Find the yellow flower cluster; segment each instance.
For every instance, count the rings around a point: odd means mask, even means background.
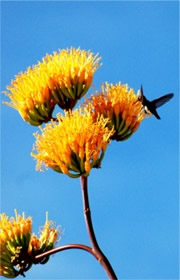
[[[44,226],[42,230],[39,238],[34,234],[31,235],[28,251],[29,254],[34,256],[38,254],[42,253],[42,249],[43,247],[46,248],[45,252],[53,248],[55,242],[56,242],[58,235],[58,230],[53,227],[54,225],[54,223],[53,222],[48,220],[48,213],[46,213],[46,221]],[[41,262],[42,264],[42,261]]]
[[[47,217],[45,225],[39,239],[32,233],[32,220],[30,217],[26,218],[23,212],[22,216],[17,214],[17,211],[15,211],[16,217],[9,218],[6,214],[0,214],[0,275],[9,278],[14,278],[20,274],[24,276],[24,272],[31,268],[33,263],[37,263],[34,258],[37,255],[53,248],[55,242],[58,234],[58,230],[54,228],[51,228],[52,222],[48,221],[48,215]],[[40,260],[41,265],[42,264],[48,261],[48,257]],[[36,245],[34,240],[36,239]]]
[[[113,135],[114,131],[110,130],[106,127],[108,120],[101,117],[94,121],[92,114],[86,111],[82,112],[76,110],[72,112],[66,112],[64,116],[58,115],[58,123],[54,122],[47,124],[45,128],[41,128],[42,134],[35,133],[36,141],[34,148],[38,153],[31,153],[37,160],[37,169],[40,171],[43,164],[47,168],[49,167],[54,169],[55,171],[64,173],[71,177],[88,176],[92,167],[99,167],[110,137]]]
[[[115,85],[106,83],[102,87],[101,92],[97,92],[94,96],[92,95],[89,100],[86,100],[86,105],[88,109],[94,114],[94,120],[101,115],[109,119],[108,128],[114,128],[115,132],[111,138],[115,140],[120,141],[128,139],[138,128],[140,123],[144,118],[145,116],[142,110],[142,105],[140,101],[138,101],[138,97],[134,93],[134,89],[128,89],[128,85],[122,85],[119,83]]]
[[[68,97],[74,99],[76,97],[80,97],[84,95],[84,91],[87,91],[91,84],[93,79],[93,75],[99,66],[100,56],[98,59],[98,54],[94,56],[93,52],[72,48],[69,50],[63,50],[59,52],[54,52],[53,55],[48,55],[43,59],[43,63],[47,65],[48,71],[50,75],[49,87],[52,89],[58,89],[58,88],[62,89],[62,94],[65,89],[64,94]]]
[[[56,104],[57,104],[63,109],[72,109],[76,103],[88,90],[92,82],[94,72],[96,71],[99,66],[99,60],[98,55],[94,55],[92,52],[73,48],[65,50],[61,50],[58,52],[54,52],[53,55],[47,55],[36,65],[31,68],[29,67],[25,73],[21,73],[17,75],[15,80],[12,81],[11,85],[6,88],[9,90],[4,93],[10,98],[11,102],[4,102],[5,104],[10,106],[19,111],[19,112],[23,119],[33,125],[38,126],[44,122],[48,122],[52,117],[52,113]]]

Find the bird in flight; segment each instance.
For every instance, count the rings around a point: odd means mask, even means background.
[[[142,107],[145,113],[148,114],[149,112],[154,115],[157,119],[161,119],[157,112],[157,108],[163,105],[171,99],[174,95],[173,93],[170,93],[160,97],[151,101],[148,100],[144,95],[143,88],[141,84],[140,94],[137,101],[140,101],[142,103]]]

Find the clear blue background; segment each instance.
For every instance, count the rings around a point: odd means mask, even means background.
[[[161,117],[160,121],[152,117],[143,121],[138,131],[127,141],[120,143],[112,142],[107,151],[100,170],[92,170],[89,180],[89,194],[95,231],[100,246],[109,259],[119,279],[178,279],[178,121],[178,104],[179,94],[178,71],[178,2],[134,2],[37,2],[13,2],[3,1],[2,6],[2,91],[9,84],[16,74],[39,61],[45,55],[59,49],[79,46],[83,49],[90,49],[95,53],[99,52],[102,59],[103,65],[95,74],[93,83],[98,91],[102,82],[127,83],[137,91],[142,83],[147,97],[153,99],[169,92],[176,93],[174,98],[158,110]],[[5,212],[10,216],[14,215],[14,208],[33,217],[34,232],[38,232],[39,226],[44,224],[46,210],[50,211],[48,216],[64,229],[64,234],[59,244],[78,243],[89,244],[83,218],[81,192],[79,179],[72,179],[51,170],[41,173],[35,171],[35,162],[30,155],[34,141],[33,133],[38,130],[23,121],[17,111],[2,105],[1,117],[2,149],[1,212]],[[108,279],[102,268],[91,255],[82,251],[74,250],[59,253],[51,258],[48,264],[34,266],[26,275],[26,279]],[[3,95],[1,100],[9,100]]]

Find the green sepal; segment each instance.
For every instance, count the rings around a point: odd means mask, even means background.
[[[87,92],[89,88],[90,87],[87,87],[85,86],[80,95],[79,98],[82,98]]]
[[[20,239],[16,238],[18,237],[16,235],[15,238],[11,239],[9,242],[10,247],[15,247],[16,249],[17,246],[21,246]]]
[[[118,130],[119,126],[119,121],[120,121],[119,117],[120,116],[115,114],[115,129]]]
[[[77,168],[78,171],[76,172],[81,172],[80,165],[80,160],[78,156],[77,157],[76,153],[72,152],[71,157],[71,162],[75,168]]]
[[[30,239],[31,237],[31,233],[27,233],[25,236],[25,245],[27,249],[29,246]]]
[[[62,171],[58,165],[57,165],[51,169],[53,169],[53,170],[59,173],[62,173]]]
[[[52,242],[48,244],[45,250],[46,252],[52,249],[54,244],[53,242]]]
[[[128,139],[132,136],[133,133],[132,132],[127,135],[121,138],[120,141],[124,141]]]
[[[70,95],[71,100],[72,99],[75,99],[76,97],[76,87],[75,85],[73,89],[73,87],[69,88],[68,87],[68,91]]]
[[[41,122],[32,120],[29,115],[28,118],[26,121],[30,124],[34,126],[39,126],[43,123]]]
[[[37,122],[39,122],[39,119],[38,119],[36,114],[35,114],[34,110],[29,110],[28,113],[29,118],[34,121]]]
[[[118,130],[118,136],[120,136],[128,132],[129,128],[129,127],[125,125],[119,132]]]
[[[72,164],[72,160],[71,161],[71,165],[70,163],[68,167],[70,167],[68,168],[75,172],[80,172],[80,171],[76,166]]]
[[[48,256],[44,258],[43,259],[41,262],[40,260],[40,264],[46,264],[49,260],[50,257]]]
[[[113,113],[111,112],[109,112],[109,114],[106,114],[108,115],[104,117],[107,118],[108,118],[113,126],[116,127],[115,125],[116,123],[116,117],[113,111]]]
[[[39,250],[39,253],[41,253],[45,252],[46,246],[46,242],[44,242]]]
[[[80,167],[81,173],[84,173],[85,169],[84,171],[84,160],[82,159],[80,159]]]
[[[37,104],[39,105],[35,108],[37,109],[39,113],[42,117],[47,119],[49,116],[49,111],[48,113],[47,109],[44,104]]]
[[[32,267],[33,263],[34,262],[29,262],[25,268],[22,270],[27,271]]]
[[[124,128],[125,131],[123,132],[125,133],[119,134],[121,138],[122,137],[123,138],[124,137],[130,133],[132,132],[131,127],[127,127],[126,131]]]
[[[67,98],[71,98],[71,94],[70,96],[68,89],[67,91],[67,88],[63,87],[65,88],[62,88],[60,89],[61,93],[63,96],[63,101],[67,96]]]
[[[13,269],[12,268],[11,273],[9,270],[9,268],[7,272],[7,270],[5,271],[3,271],[3,276],[7,278],[13,278],[17,277],[19,273],[17,275],[17,271]],[[9,271],[11,274],[10,276]]]
[[[3,252],[1,256],[0,257],[4,256],[3,257],[4,259],[8,258],[11,259],[11,257],[15,254],[11,252],[7,246],[5,246],[7,247],[3,249]]]
[[[1,252],[0,259],[0,260],[3,259],[4,261],[11,262],[11,257],[13,256],[9,250],[7,248],[5,251],[4,250],[2,254]]]
[[[73,174],[69,172],[67,175],[71,178],[77,178],[81,176],[81,172],[80,174]]]
[[[71,88],[73,95],[73,99],[77,98],[77,96],[78,84],[74,84]]]
[[[78,98],[81,94],[83,89],[83,83],[78,82],[80,83],[77,84],[77,96]]]
[[[1,265],[6,265],[7,266],[12,265],[11,260],[8,260],[4,259],[1,255],[0,262]]]
[[[81,176],[86,177],[90,176],[89,175],[89,172],[84,172],[86,173],[81,174]]]
[[[52,97],[53,99],[57,104],[61,104],[62,101],[59,99],[59,96],[57,92],[55,91],[57,90],[52,90]]]
[[[106,125],[107,129],[108,127],[110,131],[114,126],[112,122],[111,121],[107,123]]]
[[[94,160],[91,164],[91,168],[100,168],[101,167],[101,163],[104,157],[105,153],[105,151],[101,150],[101,154],[99,158],[95,161]]]
[[[22,247],[23,245],[23,250],[26,246],[26,238],[25,234],[21,233],[20,235],[20,239],[21,241],[20,240]]]
[[[15,236],[15,240],[17,244],[17,246],[22,246],[23,248],[24,243],[23,245],[23,240],[20,238],[22,237],[16,234]]]
[[[53,113],[52,112],[54,108],[54,107],[53,105],[51,109],[50,102],[48,99],[44,104],[44,105],[46,108],[46,109],[49,113]]]
[[[13,241],[7,241],[7,247],[8,249],[11,253],[13,256],[15,253],[15,249],[17,246],[17,245],[16,241],[11,242]]]
[[[58,88],[58,89],[57,93],[58,91],[59,100],[61,100],[61,102],[65,102],[64,101],[66,97],[63,91],[62,92],[62,88]]]
[[[125,126],[125,121],[122,119],[118,128],[117,133],[118,134]]]
[[[45,119],[40,113],[38,110],[39,104],[36,104],[32,111],[33,111],[35,116],[37,116],[37,119],[41,121],[44,121]]]

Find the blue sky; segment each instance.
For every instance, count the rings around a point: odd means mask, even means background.
[[[178,151],[178,108],[179,92],[178,69],[179,64],[178,49],[178,1],[100,2],[16,1],[2,1],[1,6],[1,23],[2,33],[1,68],[2,90],[4,90],[16,74],[39,61],[47,53],[72,46],[100,53],[103,65],[95,74],[93,83],[98,91],[102,82],[116,83],[120,81],[126,83],[137,91],[142,83],[145,94],[150,100],[170,92],[176,94],[173,99],[158,110],[161,117],[160,121],[152,117],[143,121],[138,131],[127,141],[120,143],[112,142],[107,151],[100,170],[92,170],[89,180],[89,196],[95,232],[100,246],[109,259],[119,279],[178,279]],[[46,210],[48,210],[50,219],[61,225],[64,231],[60,244],[77,243],[89,244],[83,218],[81,192],[79,179],[72,179],[51,170],[41,173],[35,171],[35,162],[30,155],[34,141],[33,133],[38,130],[24,122],[16,111],[3,105],[1,111],[1,211],[13,216],[15,208],[33,217],[35,231],[37,234],[39,226],[44,224]],[[103,270],[93,257],[84,252],[73,250],[60,253],[52,257],[48,264],[35,266],[26,274],[26,279],[107,279]],[[1,100],[8,100],[4,95]]]

